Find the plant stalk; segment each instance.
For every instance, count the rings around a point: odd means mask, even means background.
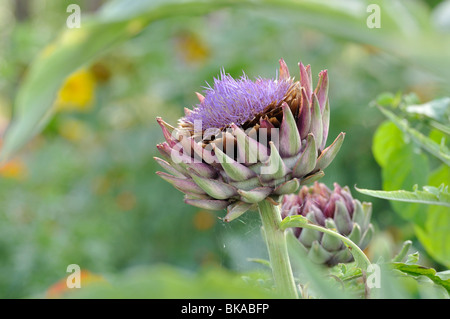
[[[281,218],[279,207],[266,200],[259,202],[258,207],[263,227],[273,275],[276,289],[283,295],[292,298],[298,298],[298,295],[291,267],[287,247],[286,236],[286,232],[280,228]]]

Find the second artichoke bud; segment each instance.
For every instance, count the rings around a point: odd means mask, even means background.
[[[362,249],[366,248],[373,235],[374,230],[370,221],[372,209],[371,203],[361,202],[353,198],[348,187],[341,187],[335,182],[333,192],[326,185],[316,182],[311,187],[303,186],[298,194],[285,195],[282,201],[281,213],[283,218],[288,216],[299,215],[305,216],[310,222],[336,231],[340,234],[349,238]],[[306,228],[293,228],[294,234],[306,249],[309,257],[313,262],[333,266],[339,263],[345,263],[350,262],[354,259],[348,248],[343,244],[341,240],[329,234]]]

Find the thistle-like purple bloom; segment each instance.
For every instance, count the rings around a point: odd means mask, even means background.
[[[326,70],[320,72],[317,85],[314,90],[310,67],[299,63],[300,78],[297,82],[291,77],[285,62],[281,58],[278,78],[276,80],[259,78],[252,82],[245,74],[236,80],[222,70],[219,78],[214,79],[214,85],[206,88],[205,96],[197,93],[200,102],[194,110],[185,109],[185,117],[181,118],[176,128],[165,122],[161,118],[157,118],[166,141],[156,146],[163,158],[154,158],[167,172],[156,173],[184,193],[186,203],[205,209],[218,210],[227,209],[226,221],[231,221],[250,209],[254,208],[262,201],[279,201],[281,195],[296,192],[303,184],[315,181],[324,175],[323,170],[330,164],[342,145],[345,134],[341,133],[330,146],[325,147],[328,135],[330,110],[328,95],[328,74]],[[201,121],[201,130],[195,123]]]
[[[247,121],[251,120],[258,114],[264,111],[267,106],[273,103],[278,104],[285,96],[292,83],[291,79],[274,80],[270,79],[258,78],[254,81],[250,80],[244,73],[240,78],[236,80],[222,70],[220,74],[220,79],[215,77],[213,88],[209,84],[204,93],[204,100],[199,104],[182,120],[193,124],[196,121],[202,121],[202,126],[204,129],[213,128],[221,128],[226,127],[233,123],[241,125]]]

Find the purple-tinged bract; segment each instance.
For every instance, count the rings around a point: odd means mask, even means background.
[[[362,203],[352,197],[350,190],[347,186],[342,187],[335,183],[333,192],[325,185],[316,181],[312,187],[303,186],[298,194],[291,194],[283,196],[281,212],[283,218],[288,216],[299,215],[306,216],[311,223],[335,230],[340,234],[346,236],[350,239],[362,249],[365,249],[373,235],[374,229],[370,222],[372,207],[371,203]],[[308,251],[308,255],[314,262],[321,263],[331,266],[352,261],[353,257],[347,247],[337,238],[325,233],[305,228],[292,228],[294,234]]]
[[[200,104],[193,110],[185,108],[185,116],[178,121],[178,127],[174,127],[157,117],[166,141],[156,146],[163,157],[156,159],[166,172],[157,172],[158,175],[185,194],[185,202],[204,209],[219,210],[228,209],[224,221],[231,221],[264,200],[278,202],[282,195],[294,193],[303,185],[319,179],[324,175],[323,170],[330,164],[342,145],[345,134],[341,132],[330,146],[325,147],[329,129],[330,106],[328,96],[328,74],[326,70],[319,72],[317,87],[313,88],[310,66],[299,63],[300,78],[297,82],[291,77],[285,62],[281,58],[278,78],[274,80],[261,78],[252,81],[245,75],[236,80],[222,71],[219,78],[214,79],[214,85],[207,88],[204,95],[197,93]]]

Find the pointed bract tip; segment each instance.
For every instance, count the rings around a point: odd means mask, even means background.
[[[287,65],[283,59],[281,58],[279,61],[280,67],[280,71],[279,78],[282,80],[286,80],[290,78],[290,74]]]
[[[205,98],[203,95],[197,92],[195,92],[196,95],[200,103],[204,103],[203,102]]]
[[[306,69],[310,68],[310,67],[309,63],[308,65],[304,65],[302,62],[298,62],[298,64],[299,68],[305,70],[306,72]]]
[[[156,117],[156,119],[158,123],[161,127],[163,129],[165,128],[166,129],[171,133],[175,128],[171,125],[166,122],[160,117]]]

